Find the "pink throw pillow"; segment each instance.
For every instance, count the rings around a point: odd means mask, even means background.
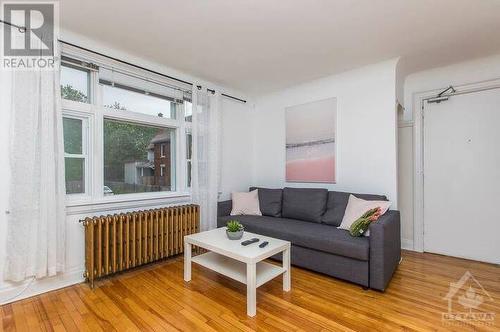
[[[230,215],[254,215],[261,216],[262,214],[260,210],[259,200],[258,195],[258,189],[250,192],[232,192],[232,210]]]

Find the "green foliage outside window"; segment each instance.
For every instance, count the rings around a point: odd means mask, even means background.
[[[151,141],[162,129],[147,126],[143,126],[129,123],[110,120],[104,120],[104,179],[110,181],[124,181],[124,165],[129,162],[139,161],[143,161],[147,160],[147,149]]]
[[[85,94],[78,90],[74,88],[71,85],[67,84],[69,85],[61,86],[61,95],[63,99],[75,101],[80,102],[84,102],[84,103],[88,102],[88,98]]]

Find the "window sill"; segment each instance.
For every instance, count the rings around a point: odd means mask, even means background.
[[[102,212],[117,210],[131,210],[141,208],[152,208],[152,207],[186,203],[190,203],[191,199],[191,194],[188,192],[169,192],[171,193],[148,194],[129,194],[104,197],[93,199],[89,196],[74,198],[67,198],[66,205],[66,211],[68,215]]]

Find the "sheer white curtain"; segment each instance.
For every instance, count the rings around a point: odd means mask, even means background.
[[[195,83],[192,94],[193,111],[192,120],[193,149],[192,158],[191,182],[192,198],[194,203],[200,205],[200,222],[202,231],[212,229],[217,227],[217,209],[219,174],[219,135],[221,95],[218,91],[214,95],[204,87],[198,89]]]
[[[64,269],[65,255],[65,197],[62,113],[60,105],[59,60],[55,70],[37,70],[15,71],[4,74],[9,75],[12,87],[11,100],[11,121],[9,155],[10,164],[9,213],[7,217],[7,241],[4,279],[14,281],[21,281],[31,277],[41,278],[54,275]]]

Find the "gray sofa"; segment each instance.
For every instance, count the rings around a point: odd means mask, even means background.
[[[218,202],[218,227],[224,227],[228,220],[237,220],[243,224],[246,231],[287,240],[292,243],[291,264],[352,282],[370,288],[385,291],[401,258],[400,227],[400,211],[390,210],[369,226],[370,236],[353,237],[345,230],[338,229],[345,211],[350,193],[314,189],[292,188],[277,189],[257,188],[253,187],[249,190],[259,189],[259,200],[262,216],[230,216],[232,201]],[[388,200],[383,195],[353,194],[358,197],[367,200]]]

